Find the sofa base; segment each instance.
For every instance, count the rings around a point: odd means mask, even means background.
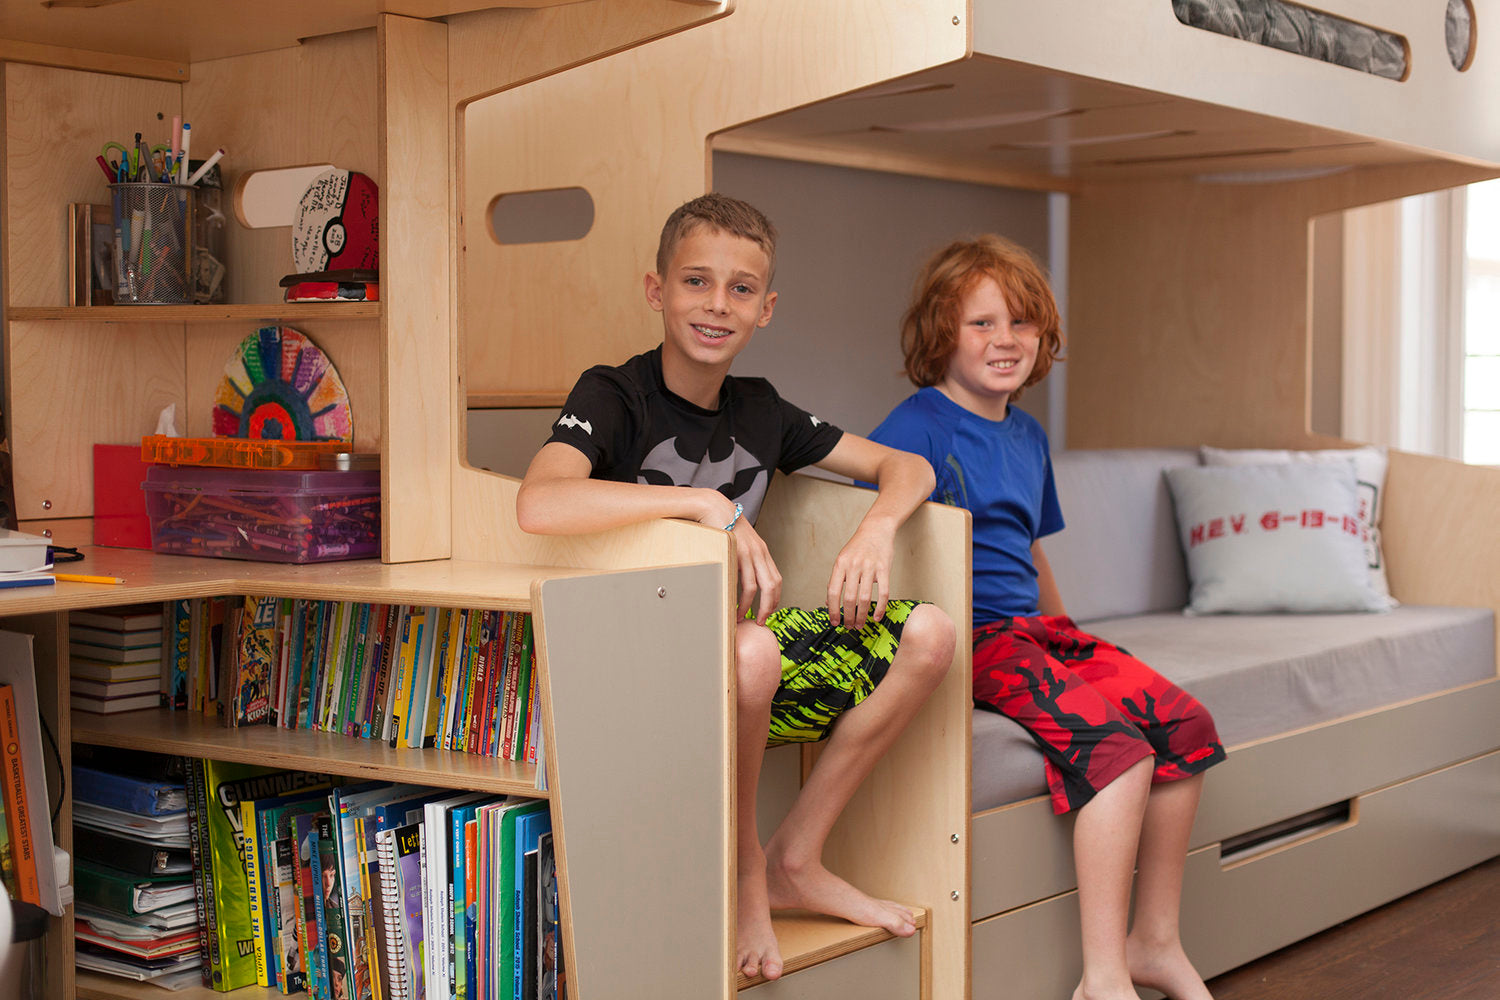
[[[1494,751],[1355,797],[1346,822],[1322,825],[1258,851],[1249,850],[1222,864],[1218,843],[1191,852],[1184,878],[1182,925],[1185,948],[1204,977],[1216,975],[1500,854],[1500,751]],[[995,984],[994,1000],[1065,996],[1076,985],[1081,967],[1076,891],[1069,891],[974,923],[972,945],[974,981]]]

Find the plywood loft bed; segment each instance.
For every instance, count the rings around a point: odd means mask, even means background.
[[[920,936],[900,943],[829,921],[783,921],[790,974],[777,984],[738,984],[728,970],[733,938],[728,545],[721,532],[666,521],[572,540],[526,537],[514,525],[515,480],[468,467],[462,426],[468,406],[556,405],[581,368],[650,347],[659,331],[638,306],[639,276],[666,212],[712,186],[710,150],[729,150],[1070,194],[1070,445],[1308,445],[1308,219],[1324,213],[1500,173],[1500,121],[1483,112],[1500,79],[1484,33],[1500,3],[1474,0],[1480,43],[1463,72],[1446,55],[1442,0],[1326,0],[1327,11],[1401,35],[1410,60],[1399,82],[1189,27],[1168,0],[580,0],[332,0],[211,6],[137,0],[92,6],[9,3],[0,18],[4,87],[3,226],[7,417],[22,526],[86,542],[92,513],[89,444],[142,434],[168,401],[193,415],[247,326],[289,321],[313,334],[346,372],[360,445],[383,455],[383,563],[271,570],[91,549],[91,565],[132,579],[119,595],[61,583],[53,594],[0,596],[0,619],[35,635],[44,709],[68,762],[69,739],[250,760],[266,749],[251,733],[137,720],[68,720],[67,609],[125,600],[247,591],[534,610],[541,626],[551,803],[563,862],[565,943],[575,997],[844,997],[958,998],[1008,987],[1019,998],[1061,994],[1071,873],[1063,828],[1035,801],[970,819],[968,654],[851,806],[829,849],[833,866],[867,887],[923,908]],[[100,198],[94,154],[102,138],[175,113],[222,128],[227,172],[329,161],[376,176],[382,193],[382,303],[311,310],[278,302],[284,233],[230,230],[231,303],[166,309],[67,308],[63,205]],[[1237,752],[1234,780],[1212,784],[1195,839],[1191,904],[1276,933],[1275,902],[1247,898],[1250,867],[1228,886],[1216,858],[1221,838],[1388,784],[1439,809],[1402,827],[1423,864],[1385,866],[1376,890],[1352,893],[1350,872],[1293,879],[1299,892],[1362,909],[1500,849],[1493,813],[1444,812],[1449,777],[1492,804],[1500,680]],[[1485,527],[1499,486],[1495,473],[1396,455],[1390,475],[1386,531],[1394,591],[1403,601],[1500,606],[1500,542]],[[777,484],[761,518],[795,601],[818,592],[835,539],[844,536],[869,495],[795,477]],[[895,585],[968,620],[968,524],[961,511],[929,506],[902,533]],[[587,190],[595,214],[578,241],[500,245],[486,223],[498,197],[573,186]],[[361,776],[426,774],[445,786],[525,790],[530,774],[489,776],[428,751],[398,756],[306,739],[283,752]],[[699,729],[643,746],[619,693],[592,681],[640,672],[646,693],[688,670],[706,707]],[[145,989],[72,972],[72,915],[54,920],[47,941],[47,996],[142,996]],[[1384,753],[1286,792],[1285,772],[1354,729]],[[1210,973],[1282,943],[1264,935],[1208,939]],[[796,785],[800,760],[777,754],[773,786]],[[695,627],[650,631],[678,602]],[[1443,824],[1479,831],[1455,850]]]
[[[464,223],[456,293],[468,401],[479,406],[555,404],[587,363],[625,357],[658,337],[632,295],[659,221],[681,200],[711,188],[714,149],[1069,194],[1069,447],[1310,446],[1328,443],[1309,429],[1309,223],[1318,215],[1500,174],[1500,121],[1483,109],[1500,76],[1486,31],[1500,7],[1482,0],[1464,6],[1476,34],[1460,58],[1450,55],[1447,0],[1327,0],[1321,11],[1399,38],[1405,59],[1397,80],[1193,27],[1178,17],[1172,0],[908,2],[741,0],[666,35],[458,105],[458,203]],[[1190,945],[1205,975],[1224,970],[1500,851],[1493,801],[1500,792],[1500,680],[1493,680],[1240,748],[1209,788],[1193,843],[1185,905],[1197,921]],[[930,963],[922,972],[933,997],[1063,995],[1075,980],[1076,913],[1066,827],[1034,799],[972,817],[968,888],[913,899],[929,908]],[[1495,472],[1396,454],[1388,482],[1387,532],[1393,587],[1401,601],[1500,607],[1497,541],[1482,526],[1500,483]],[[577,186],[593,197],[593,228],[580,241],[502,246],[481,227],[498,196]],[[1341,800],[1352,810],[1338,838],[1323,827],[1275,850],[1260,864],[1221,865],[1221,841]],[[824,486],[803,486],[795,508],[803,538],[822,515]],[[946,850],[938,836],[903,858],[913,866]],[[791,977],[779,995],[831,995]],[[1319,770],[1318,762],[1345,752],[1363,763]],[[467,519],[465,487],[455,487],[455,527]],[[1384,850],[1397,856],[1373,879],[1370,869]]]

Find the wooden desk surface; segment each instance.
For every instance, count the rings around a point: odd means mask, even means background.
[[[296,598],[417,604],[502,610],[530,610],[532,582],[559,577],[591,575],[598,571],[564,567],[545,567],[458,560],[389,564],[368,560],[299,565],[224,559],[158,555],[140,550],[84,546],[82,561],[57,565],[57,572],[122,577],[124,584],[110,585],[60,581],[52,586],[0,589],[0,617],[15,615],[166,600],[175,598],[240,594],[262,594]]]

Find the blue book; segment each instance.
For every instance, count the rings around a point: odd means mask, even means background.
[[[187,812],[186,787],[184,783],[139,778],[107,772],[76,764],[72,767],[73,795],[74,800],[146,816],[161,816]]]
[[[472,992],[472,980],[469,976],[469,969],[472,963],[468,950],[469,946],[467,927],[471,923],[467,898],[467,869],[465,853],[465,830],[468,823],[474,820],[477,812],[477,804],[454,807],[450,815],[450,839],[451,877],[448,885],[454,946],[451,967],[453,1000],[468,1000]]]
[[[328,973],[325,916],[316,819],[318,814],[306,813],[293,816],[293,830],[300,864],[307,873],[307,884],[302,887],[304,898],[312,899],[313,911],[302,914],[306,925],[307,954],[303,956],[308,984],[308,992],[315,997],[332,998]]]
[[[422,820],[425,803],[453,794],[450,789],[427,789],[421,792],[374,805],[371,811],[376,830],[396,829]]]

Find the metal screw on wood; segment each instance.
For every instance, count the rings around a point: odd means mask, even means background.
[[[951,842],[955,844],[959,843],[960,839],[959,834],[955,833],[951,835]]]
[[[950,898],[954,901],[959,900],[960,896],[959,891],[955,890],[950,893]]]
[[[41,505],[44,510],[50,510],[52,507],[52,503],[50,500],[44,499]]]
[[[659,598],[666,598],[666,587],[658,587],[656,593]]]
[[[955,15],[952,19],[952,25],[957,26],[961,23],[959,16]]]

